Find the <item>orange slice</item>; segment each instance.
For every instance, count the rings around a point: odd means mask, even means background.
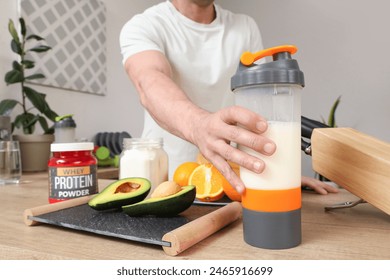
[[[202,164],[197,167],[192,173],[189,178],[188,185],[196,185],[196,197],[198,200],[207,202],[214,201],[221,199],[224,195],[223,185],[226,180],[220,172],[210,163],[205,163],[207,164]]]
[[[222,185],[223,187],[224,193],[233,201],[241,201],[241,194],[237,192],[233,186],[224,178],[223,177],[224,180]],[[240,169],[238,164],[228,161],[229,164],[235,173],[239,176],[240,176]],[[200,164],[205,164],[210,162],[200,153],[198,153],[197,158],[197,162]]]
[[[237,164],[233,162],[229,161],[227,161],[228,163],[236,174],[239,176],[240,176],[240,166]],[[197,163],[201,164],[210,163],[201,153],[198,153],[196,160]]]

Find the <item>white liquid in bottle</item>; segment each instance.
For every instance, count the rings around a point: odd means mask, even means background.
[[[265,169],[260,175],[240,166],[240,176],[247,188],[269,190],[288,189],[300,187],[301,181],[301,167],[300,132],[301,128],[300,123],[294,122],[280,122],[274,121],[268,123],[268,128],[264,135],[274,141],[277,147],[275,153],[271,156],[265,156],[257,152],[244,146],[239,145],[239,149],[245,152],[262,159],[266,165]]]

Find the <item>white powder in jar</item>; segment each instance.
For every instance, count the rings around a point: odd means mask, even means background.
[[[126,138],[123,142],[123,150],[120,157],[119,170],[119,179],[130,177],[140,177],[148,179],[151,183],[152,187],[150,194],[152,193],[153,189],[163,182],[168,180],[168,158],[167,154],[163,148],[163,139],[161,138],[156,139],[136,138]]]

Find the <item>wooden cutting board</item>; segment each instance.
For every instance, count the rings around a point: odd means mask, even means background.
[[[338,184],[357,196],[385,212],[390,215],[390,144],[351,128],[319,128],[314,130],[311,138],[313,167],[315,171]]]
[[[42,223],[82,231],[134,241],[158,245],[161,245],[166,253],[173,256],[178,254],[234,221],[238,219],[241,215],[241,204],[237,202],[233,202],[221,207],[208,207],[196,205],[191,206],[190,209],[175,217],[157,217],[153,216],[137,217],[131,217],[121,211],[97,211],[88,206],[87,202],[91,199],[92,195],[57,203],[44,205],[25,210],[23,215],[25,224],[30,226]],[[192,214],[185,214],[191,212]]]

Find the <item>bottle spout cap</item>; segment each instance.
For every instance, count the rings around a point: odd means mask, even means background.
[[[75,128],[76,126],[76,124],[72,117],[74,116],[71,114],[67,115],[61,116],[56,117],[55,122],[55,128]]]
[[[288,58],[286,59],[291,59],[291,54],[295,54],[297,51],[297,47],[293,45],[280,45],[282,46],[278,46],[258,51],[258,52],[254,53],[248,52],[244,52],[241,56],[240,60],[243,65],[248,66],[261,59],[268,56],[273,56],[274,61],[279,59]]]
[[[291,57],[297,52],[297,47],[293,45],[282,45],[259,51],[255,53],[248,52],[244,52],[241,56],[237,71],[231,79],[231,89],[234,90],[242,87],[266,85],[277,84],[292,84],[304,87],[304,77],[303,73],[300,69],[297,61]],[[273,61],[261,63],[253,63],[267,56],[273,56]]]

